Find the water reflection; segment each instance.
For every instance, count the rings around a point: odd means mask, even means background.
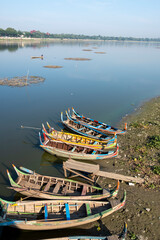
[[[135,46],[140,47],[154,47],[158,49],[160,47],[160,43],[159,42],[155,42],[131,41],[130,42],[124,41],[94,41],[88,40],[84,41],[80,40],[68,40],[70,39],[63,40],[51,39],[46,41],[44,40],[37,39],[35,40],[18,40],[20,41],[12,40],[1,40],[0,43],[0,51],[4,51],[7,50],[11,52],[17,51],[20,48],[35,48],[39,49],[44,47],[63,46],[73,46],[86,47],[90,47],[94,49],[98,49],[100,47],[106,46],[106,43],[108,46],[121,47],[131,47]]]

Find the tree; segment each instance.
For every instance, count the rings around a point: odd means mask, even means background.
[[[5,29],[4,31],[1,27],[0,30],[0,36],[5,36],[6,34]]]
[[[6,32],[6,36],[15,37],[17,36],[17,31],[13,28],[8,28],[4,31]]]

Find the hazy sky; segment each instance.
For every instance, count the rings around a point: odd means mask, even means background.
[[[19,30],[29,31],[34,29],[42,32],[59,33],[69,33],[91,35],[114,36],[149,37],[155,38],[160,37],[160,0],[42,0],[6,0],[0,2],[0,28],[6,29],[8,26]]]

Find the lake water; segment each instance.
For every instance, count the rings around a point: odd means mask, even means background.
[[[7,199],[13,199],[15,193],[11,190],[6,188],[9,184],[6,173],[6,169],[9,169],[13,177],[15,176],[12,166],[12,163],[18,166],[23,166],[36,171],[42,174],[59,176],[63,176],[61,161],[46,153],[39,147],[38,130],[32,129],[21,128],[21,125],[30,127],[41,128],[41,124],[47,121],[58,130],[63,126],[59,123],[60,117],[60,112],[65,110],[69,107],[74,107],[78,112],[95,119],[116,126],[123,116],[131,112],[143,102],[153,97],[160,95],[160,49],[158,43],[145,43],[97,42],[77,41],[73,42],[67,41],[59,41],[59,42],[39,44],[29,44],[24,43],[20,44],[0,44],[0,78],[20,76],[40,76],[45,78],[45,82],[20,88],[16,87],[0,86],[0,131],[1,135],[0,142],[0,181],[1,197]],[[63,58],[72,58],[90,58],[90,61],[80,61],[66,60]],[[43,68],[47,65],[59,65],[64,68],[55,69]],[[43,53],[44,59],[31,59],[31,56],[39,56]],[[106,52],[102,54],[94,52]],[[93,51],[83,51],[88,49]]]

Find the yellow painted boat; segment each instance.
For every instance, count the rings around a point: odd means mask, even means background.
[[[47,121],[47,125],[49,130],[48,133],[43,123],[42,126],[43,130],[48,138],[60,141],[65,143],[74,145],[79,146],[84,146],[89,147],[95,149],[103,150],[112,148],[116,147],[117,143],[117,135],[111,138],[110,137],[103,140],[99,140],[78,135],[62,131],[58,131],[51,127]]]

